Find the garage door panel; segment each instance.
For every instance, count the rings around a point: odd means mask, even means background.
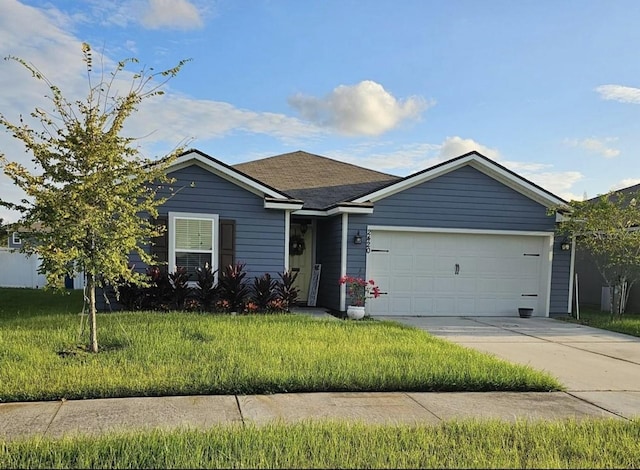
[[[371,231],[372,247],[389,247],[389,253],[370,253],[368,259],[368,275],[375,280],[383,292],[388,292],[387,300],[373,300],[367,303],[369,313],[389,315],[517,315],[517,308],[533,302],[535,309],[545,311],[544,298],[543,272],[548,265],[543,256],[546,237],[512,235],[428,233],[414,232]],[[538,294],[536,298],[522,297],[522,294]]]
[[[454,280],[456,293],[461,296],[468,294],[477,294],[477,280],[473,278],[459,278]]]
[[[433,270],[433,266],[435,262],[436,258],[433,256],[426,256],[421,254],[417,251],[413,258],[413,272],[420,274],[431,274]]]
[[[455,306],[455,299],[452,297],[447,298],[445,297],[439,297],[434,300],[434,304],[435,308],[434,313],[436,315],[450,315],[455,314]]]
[[[443,294],[448,292],[451,293],[455,292],[455,279],[451,278],[441,278],[435,277],[433,280],[436,291]]]
[[[434,291],[434,280],[432,277],[418,276],[411,280],[411,291],[415,293],[415,295],[420,295],[420,293],[430,293]]]
[[[393,311],[400,312],[398,315],[412,315],[412,299],[409,297],[394,296],[391,300],[391,307]]]
[[[389,256],[390,260],[390,269],[392,273],[404,273],[412,271],[413,263],[414,260],[412,255],[398,254],[394,252]]]
[[[436,254],[434,257],[433,268],[433,273],[439,275],[454,275],[456,262],[456,257],[449,255]]]

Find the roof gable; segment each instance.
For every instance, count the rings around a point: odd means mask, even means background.
[[[178,156],[176,159],[169,167],[167,171],[169,174],[192,165],[196,165],[261,197],[266,197],[278,200],[283,200],[293,199],[289,195],[274,188],[198,150],[191,149]]]
[[[524,178],[512,171],[477,152],[473,151],[435,166],[413,174],[373,191],[350,200],[357,203],[375,202],[448,173],[464,166],[470,166],[546,207],[566,206],[567,202],[557,196]]]

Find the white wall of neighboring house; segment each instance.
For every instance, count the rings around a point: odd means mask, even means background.
[[[36,256],[28,256],[15,250],[4,248],[0,248],[0,287],[38,288],[42,288],[46,285],[46,280],[45,276],[37,272],[40,265],[40,259]],[[74,287],[76,290],[84,287],[83,277],[80,275],[74,279]]]
[[[0,287],[13,287],[42,288],[45,284],[45,276],[37,273],[37,270],[40,264],[40,260],[35,256],[28,257],[24,254],[8,249],[2,249],[0,252]]]

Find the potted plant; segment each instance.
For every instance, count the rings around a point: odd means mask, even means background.
[[[522,308],[518,308],[519,316],[522,318],[530,318],[532,315],[534,309],[532,308],[520,307]]]
[[[344,276],[339,281],[340,285],[345,284],[347,288],[347,294],[349,298],[349,305],[347,309],[347,317],[351,319],[362,319],[365,315],[365,303],[367,298],[376,298],[380,296],[380,290],[373,280],[366,280],[360,277]]]

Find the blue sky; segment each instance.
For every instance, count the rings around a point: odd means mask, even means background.
[[[190,146],[232,164],[299,149],[403,176],[475,149],[565,199],[589,197],[640,182],[639,146],[640,142],[640,1],[613,1],[367,0],[218,0],[88,0],[78,1],[0,0],[0,56],[16,55],[34,63],[70,97],[82,97],[86,91],[80,45],[85,40],[110,63],[131,56],[158,70],[171,67],[181,59],[192,59],[169,85],[165,96],[145,103],[127,128],[131,135],[147,136],[139,142],[145,155],[163,155],[188,138]],[[40,103],[46,90],[15,64],[0,61],[0,112],[14,120]],[[10,160],[30,161],[9,134],[0,133],[0,151]],[[20,197],[7,178],[0,175],[0,199]],[[0,217],[16,218],[0,208]]]

